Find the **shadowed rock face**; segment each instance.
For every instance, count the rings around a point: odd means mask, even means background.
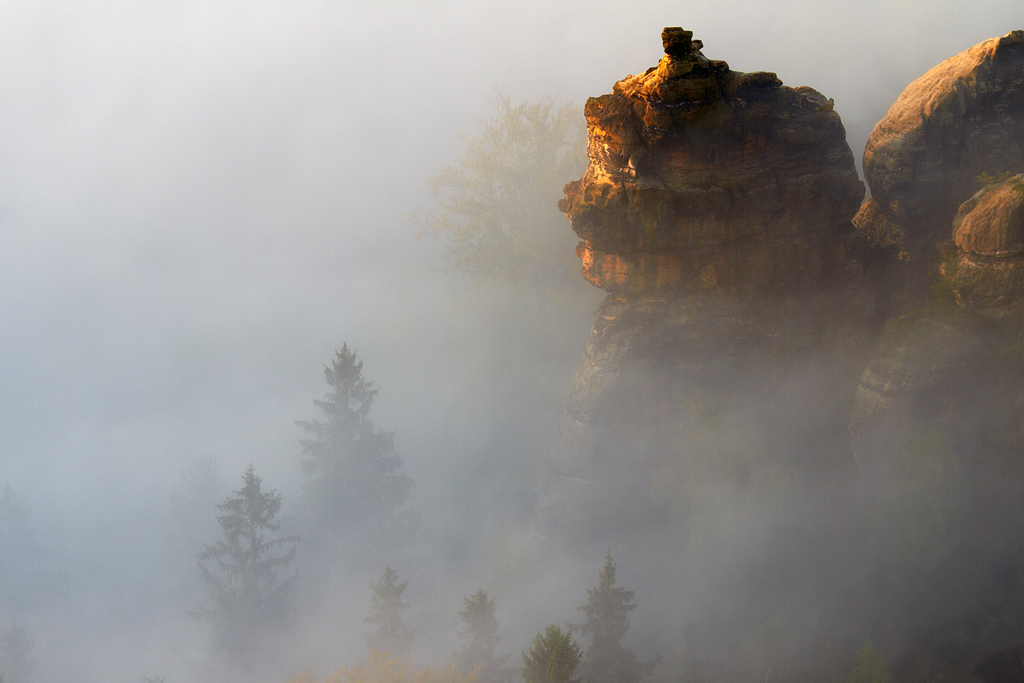
[[[873,244],[899,256],[886,267],[889,294],[905,314],[891,322],[881,338],[862,377],[850,419],[853,451],[863,468],[887,467],[907,453],[908,445],[922,433],[942,434],[945,442],[962,444],[961,456],[979,462],[985,452],[1007,456],[1021,447],[1018,387],[1024,283],[1024,174],[996,182],[1007,173],[1024,170],[1024,31],[1014,31],[1002,37],[989,39],[939,64],[909,85],[873,130],[864,153],[864,173],[872,193],[853,222]],[[981,188],[984,173],[992,182]]]
[[[953,244],[947,246],[947,256],[937,286],[938,301],[891,321],[882,335],[861,378],[852,411],[850,433],[854,453],[862,468],[886,468],[906,455],[909,445],[923,434],[938,435],[964,458],[987,467],[996,459],[1017,460],[1024,446],[1021,411],[1024,374],[1024,173],[984,187],[960,206],[952,223]]]
[[[977,175],[1024,171],[1024,31],[1014,31],[1002,37],[990,39],[939,64],[908,86],[873,130],[864,153],[863,168],[872,196],[861,208],[853,223],[879,246],[895,246],[914,259],[934,260],[935,251],[930,245],[948,238],[948,229],[960,204],[969,198],[978,188]]]
[[[849,222],[864,196],[842,123],[829,100],[813,89],[785,87],[773,73],[734,73],[725,62],[706,59],[689,31],[666,29],[662,37],[667,54],[656,67],[616,83],[612,93],[586,102],[590,164],[583,178],[567,185],[561,207],[582,240],[577,249],[585,279],[611,293],[597,312],[593,334],[575,374],[550,460],[550,476],[538,502],[546,534],[555,526],[592,525],[605,531],[648,515],[652,474],[714,447],[693,416],[714,413],[718,428],[744,442],[743,457],[781,458],[789,463],[809,456],[842,460],[848,413],[875,316],[873,293],[867,285],[873,252]]]

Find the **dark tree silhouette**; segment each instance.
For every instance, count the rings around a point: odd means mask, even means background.
[[[586,650],[582,670],[583,678],[594,683],[635,683],[648,675],[660,662],[660,657],[648,663],[641,663],[635,654],[620,643],[630,627],[629,613],[636,608],[633,591],[616,586],[616,568],[608,551],[605,564],[600,573],[598,586],[587,590],[588,602],[579,608],[586,617],[586,621],[579,626],[581,634],[590,638],[590,643]]]
[[[401,602],[401,597],[408,585],[408,581],[398,582],[398,572],[387,564],[379,581],[371,584],[371,613],[363,622],[375,627],[373,631],[364,635],[370,649],[377,652],[385,652],[395,658],[401,659],[407,657],[414,641],[414,634],[404,622],[400,611],[410,608],[409,604]]]
[[[544,632],[536,634],[529,653],[522,654],[524,664],[522,674],[525,683],[580,683],[580,678],[573,679],[572,675],[580,664],[581,658],[580,648],[573,639],[570,631],[562,632],[555,624],[546,628]]]
[[[214,624],[219,644],[236,655],[256,645],[256,636],[265,628],[283,623],[287,613],[287,592],[295,576],[281,580],[279,574],[295,557],[299,536],[268,538],[267,533],[279,531],[279,523],[275,521],[281,506],[281,495],[275,491],[263,492],[261,480],[250,465],[242,477],[244,486],[229,495],[217,506],[224,514],[217,517],[224,537],[206,548],[196,559],[215,606],[210,609],[202,609],[196,614],[210,618]]]
[[[394,447],[394,433],[376,429],[368,416],[377,393],[362,375],[363,363],[357,359],[356,352],[343,344],[329,367],[324,368],[326,381],[330,389],[323,399],[313,401],[324,419],[296,421],[310,437],[302,440],[302,469],[308,478],[305,487],[306,507],[311,527],[331,541],[336,542],[354,531],[365,550],[382,550],[412,539],[416,516],[403,508],[410,494],[412,479],[401,472],[403,464]]]

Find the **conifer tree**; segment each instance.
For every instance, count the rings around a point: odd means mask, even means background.
[[[405,623],[401,614],[401,610],[409,609],[410,605],[401,601],[401,597],[408,585],[408,581],[398,582],[398,572],[387,564],[379,581],[371,584],[371,613],[363,622],[375,627],[373,631],[364,635],[368,645],[372,651],[389,653],[393,658],[402,659],[407,657],[414,641],[414,634]]]
[[[501,638],[498,634],[498,622],[495,615],[495,600],[489,597],[485,590],[481,589],[469,597],[464,598],[464,610],[457,613],[464,626],[459,631],[459,636],[470,641],[458,654],[457,659],[461,671],[468,672],[476,670],[480,679],[484,683],[505,680],[508,672],[503,666],[508,657],[496,657],[494,650]]]
[[[295,558],[299,536],[268,537],[268,532],[277,532],[280,526],[276,519],[281,507],[281,495],[275,491],[263,492],[261,480],[251,464],[242,477],[244,486],[229,495],[216,507],[224,513],[218,519],[224,538],[205,548],[197,557],[201,575],[208,588],[215,607],[211,609],[201,609],[196,615],[209,617],[215,625],[219,644],[232,653],[238,654],[254,645],[254,638],[264,627],[282,624],[287,614],[287,593],[295,577],[279,579],[280,572]]]
[[[410,494],[412,479],[401,472],[403,464],[394,447],[394,433],[377,430],[368,416],[378,391],[362,375],[363,364],[354,352],[344,343],[329,367],[324,368],[325,378],[330,390],[323,399],[313,401],[322,414],[322,419],[296,421],[310,437],[300,440],[302,448],[302,469],[307,478],[305,488],[306,508],[316,532],[325,533],[336,543],[345,533],[355,531],[365,549],[383,549],[412,538],[416,516],[403,508]]]
[[[635,609],[634,591],[616,586],[616,569],[609,550],[606,556],[606,562],[600,573],[598,586],[587,590],[588,602],[579,608],[587,618],[579,627],[582,634],[590,638],[590,643],[586,650],[582,670],[585,679],[594,683],[636,683],[651,672],[660,662],[660,657],[648,663],[641,663],[633,652],[622,645],[622,640],[630,626],[629,613]]]
[[[536,634],[528,655],[522,652],[524,666],[521,671],[525,683],[581,683],[579,678],[573,679],[572,675],[580,664],[581,654],[579,646],[572,638],[571,630],[563,633],[556,625],[546,627],[545,632]]]

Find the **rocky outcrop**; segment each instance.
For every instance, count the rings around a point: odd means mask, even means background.
[[[759,468],[758,459],[816,468],[830,458],[830,468],[847,457],[844,426],[877,315],[870,275],[874,252],[850,222],[864,196],[841,120],[830,99],[808,87],[785,87],[774,74],[732,72],[725,62],[707,59],[689,31],[669,28],[662,34],[666,55],[656,67],[617,82],[611,93],[586,102],[590,164],[583,178],[567,185],[561,206],[581,240],[577,250],[587,280],[611,293],[597,312],[593,333],[573,379],[538,507],[545,533],[558,533],[555,527],[590,525],[607,530],[649,514],[653,472],[667,473],[703,457],[746,471]],[[707,430],[709,416],[737,445],[730,457],[710,456],[719,447]]]
[[[1008,179],[1002,183],[986,186],[960,207],[953,223],[953,238],[955,253],[944,265],[943,274],[961,307],[989,318],[1003,318],[1013,315],[1021,316],[1021,308],[1024,303],[1024,173]]]
[[[1024,354],[1021,349],[1024,336],[1024,173],[984,187],[960,206],[951,225],[952,243],[948,243],[940,279],[933,285],[934,303],[890,322],[861,378],[851,416],[850,432],[854,454],[863,468],[888,467],[912,455],[913,442],[924,434],[938,436],[952,451],[975,463],[1015,460],[1024,450],[1020,405],[1024,405]]]
[[[751,295],[792,291],[829,280],[847,265],[843,259],[852,246],[849,224],[864,194],[840,118],[831,101],[813,89],[785,87],[773,72],[742,73],[731,71],[725,62],[705,58],[690,31],[667,28],[662,37],[667,54],[656,67],[617,82],[611,94],[589,99],[584,110],[588,122],[590,166],[581,180],[568,184],[561,206],[582,241],[577,249],[587,280],[616,294],[717,291]]]
[[[871,132],[863,158],[864,173],[871,194],[854,219],[855,225],[878,246],[893,247],[905,259],[914,259],[934,265],[938,258],[934,243],[948,239],[949,226],[960,205],[979,189],[978,175],[1024,171],[1024,31],[1014,31],[1002,37],[987,40],[939,64],[909,85]]]

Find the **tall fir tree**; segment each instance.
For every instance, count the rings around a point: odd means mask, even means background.
[[[224,538],[205,548],[197,557],[201,576],[207,586],[215,607],[201,610],[195,614],[210,618],[215,627],[218,645],[233,654],[242,654],[258,644],[257,636],[267,628],[282,624],[287,616],[287,593],[295,577],[280,578],[281,571],[294,560],[299,537],[294,535],[277,538],[268,537],[268,533],[278,531],[280,526],[276,519],[281,507],[281,495],[275,491],[263,492],[261,480],[251,464],[242,476],[243,486],[229,495],[216,507],[224,513],[217,518]]]
[[[528,654],[522,653],[523,662],[522,675],[525,683],[580,683],[580,678],[573,679],[572,675],[581,663],[581,653],[578,645],[572,637],[571,630],[564,632],[554,624],[546,628],[544,632],[536,635]]]
[[[481,589],[469,597],[464,598],[464,610],[457,613],[463,625],[459,632],[460,637],[469,640],[456,657],[460,670],[465,673],[476,671],[479,679],[482,683],[494,683],[507,680],[509,672],[504,665],[508,658],[495,656],[495,648],[502,638],[498,635],[498,622],[495,615],[495,600],[489,597],[485,590]]]
[[[616,568],[609,550],[606,555],[606,561],[600,573],[598,586],[587,590],[588,602],[579,608],[587,618],[579,627],[582,635],[591,639],[585,653],[582,669],[583,678],[589,682],[598,683],[636,683],[649,674],[661,661],[659,657],[647,663],[640,662],[636,655],[621,643],[630,626],[629,614],[637,607],[634,601],[635,592],[616,586]]]
[[[412,538],[416,521],[415,515],[403,508],[409,496],[413,480],[402,472],[403,463],[394,446],[394,432],[377,430],[368,417],[378,391],[362,375],[363,364],[345,343],[329,367],[324,368],[325,378],[330,390],[323,399],[313,401],[322,414],[322,419],[296,421],[310,437],[302,440],[302,469],[307,478],[305,489],[305,507],[310,519],[310,530],[322,540],[337,543],[354,532],[363,549],[371,552],[386,550]]]
[[[370,649],[377,652],[385,652],[398,659],[408,658],[414,639],[414,632],[407,626],[402,617],[401,611],[410,608],[409,604],[402,602],[401,597],[408,585],[408,581],[398,582],[398,571],[387,565],[379,581],[371,584],[371,614],[363,621],[375,628],[364,636]]]

